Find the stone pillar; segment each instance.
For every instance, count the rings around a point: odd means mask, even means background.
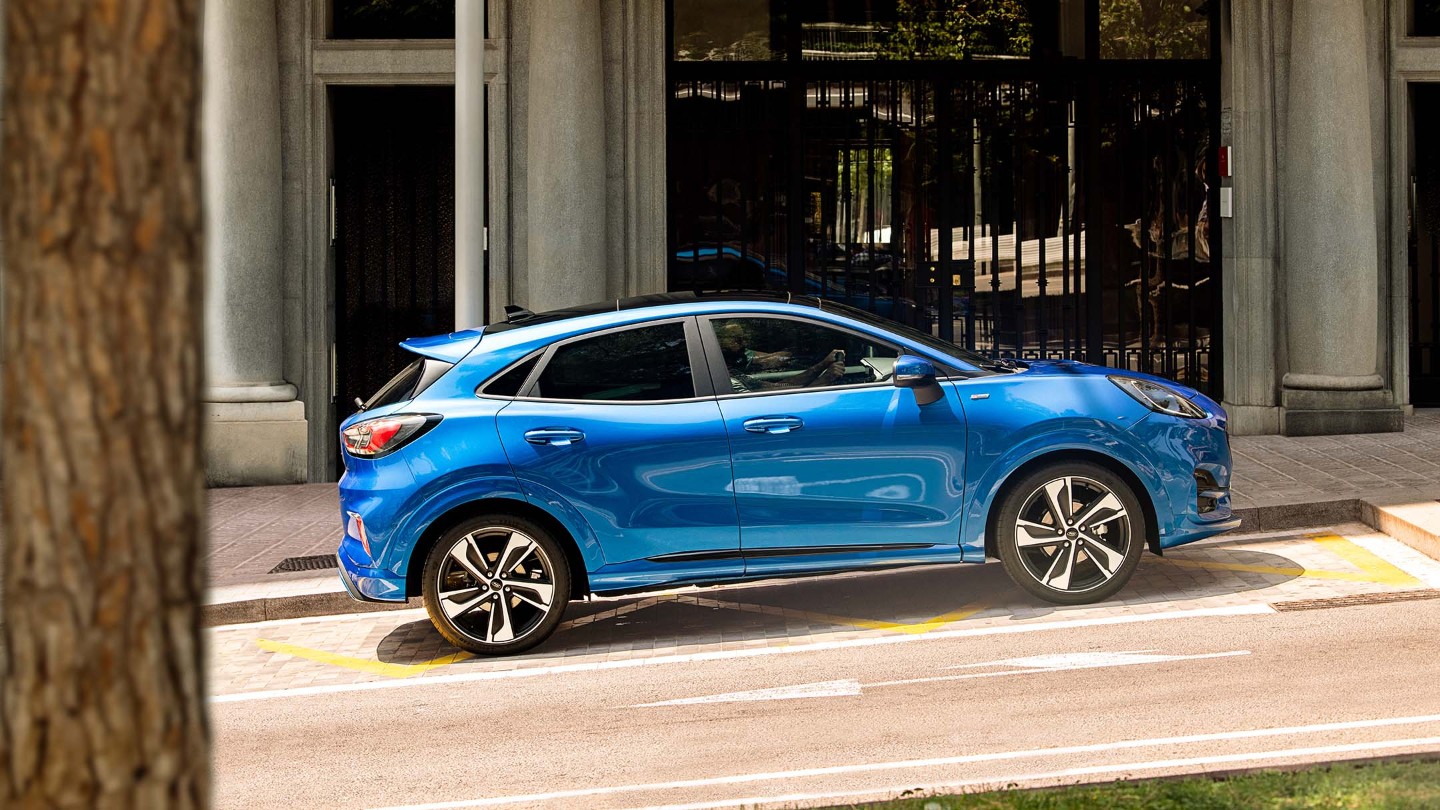
[[[282,191],[278,45],[275,0],[208,3],[203,14],[202,174],[205,212],[207,409],[210,419],[206,439],[207,478],[215,485],[288,483],[306,480],[306,442],[305,406],[296,399],[296,388],[282,378],[283,313],[282,294]]]
[[[1220,180],[1233,191],[1233,217],[1223,221],[1224,361],[1224,405],[1230,417],[1229,428],[1232,434],[1273,434],[1279,431],[1277,360],[1284,319],[1278,311],[1279,247],[1279,202],[1276,117],[1276,33],[1288,24],[1288,18],[1278,16],[1274,0],[1232,0],[1222,35],[1222,105],[1221,145],[1233,146],[1231,178]]]
[[[1287,360],[1281,395],[1281,428],[1288,436],[1402,430],[1402,416],[1378,373],[1379,263],[1371,129],[1366,24],[1363,0],[1305,0],[1292,15],[1285,157],[1282,163]]]
[[[606,299],[606,145],[601,0],[546,0],[531,5],[526,129],[527,301],[518,302],[536,312]]]
[[[482,325],[486,310],[486,293],[484,282],[486,160],[485,149],[485,82],[484,65],[486,0],[456,0],[455,147],[455,327],[461,329]]]

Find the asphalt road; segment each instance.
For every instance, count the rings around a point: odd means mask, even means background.
[[[1440,750],[1440,598],[1400,602],[1275,613],[1265,603],[1134,616],[1043,621],[914,635],[890,635],[568,665],[509,671],[459,672],[228,696],[212,706],[219,807],[722,807],[736,804],[821,805],[887,796],[908,789],[957,790],[1016,783],[1051,784]]]

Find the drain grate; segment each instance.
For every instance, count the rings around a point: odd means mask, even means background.
[[[277,573],[326,570],[338,568],[338,560],[335,554],[290,557],[283,560],[268,572],[272,574]]]
[[[1440,590],[1427,590],[1370,593],[1318,599],[1288,601],[1272,603],[1271,607],[1277,611],[1296,611],[1311,610],[1434,599],[1440,599]]]

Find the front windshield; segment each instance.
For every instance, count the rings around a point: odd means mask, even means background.
[[[956,358],[978,369],[1005,368],[1007,364],[966,349],[922,331],[901,323],[882,318],[864,310],[848,305],[827,301],[822,305],[825,311],[838,311],[861,322],[892,332],[912,342],[950,357]]]

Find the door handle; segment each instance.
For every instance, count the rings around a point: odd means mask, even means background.
[[[768,416],[754,418],[744,421],[743,426],[746,431],[754,433],[783,434],[797,430],[803,427],[803,422],[800,418],[792,416]]]
[[[530,430],[524,433],[524,437],[527,442],[538,445],[567,446],[585,439],[585,435],[581,430],[570,428],[541,428]]]

